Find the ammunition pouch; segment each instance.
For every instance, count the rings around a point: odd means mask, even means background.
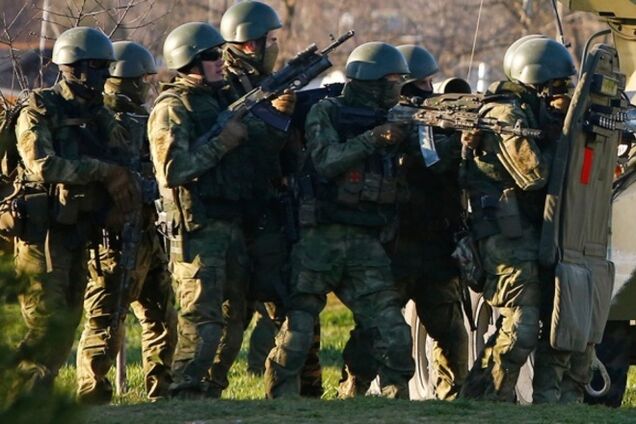
[[[22,238],[26,241],[34,243],[39,243],[44,242],[47,232],[50,226],[49,211],[49,195],[45,192],[37,192],[24,195],[21,199],[23,203],[24,219],[23,227],[24,227]]]
[[[396,176],[396,159],[393,155],[373,155],[365,164],[350,170],[341,177],[337,183],[336,197],[335,199],[336,203],[349,207],[357,205],[362,202],[374,203],[384,205],[396,204],[398,197],[398,180]]]
[[[514,188],[505,188],[499,198],[491,195],[472,196],[470,200],[473,213],[471,224],[472,233],[476,241],[492,235],[501,233],[507,238],[513,239],[521,237],[523,234],[524,221],[522,218]]]
[[[310,174],[304,174],[294,180],[296,185],[295,189],[298,193],[299,200],[298,211],[298,222],[301,227],[309,227],[316,226],[318,222],[318,204],[313,179]]]
[[[518,238],[523,235],[522,222],[519,208],[514,188],[508,188],[503,190],[501,197],[499,199],[495,215],[501,234],[508,238]]]
[[[108,197],[103,188],[99,187],[95,184],[91,184],[84,186],[58,184],[55,186],[53,208],[53,218],[54,222],[64,225],[74,225],[78,223],[82,214],[87,213],[94,213],[103,210],[106,206],[106,200]]]
[[[160,199],[155,202],[157,213],[157,220],[155,224],[159,233],[164,237],[164,247],[166,252],[169,257],[171,262],[176,261],[180,262],[187,261],[188,256],[186,240],[187,236],[182,223],[181,215],[175,203],[170,200],[164,199]]]

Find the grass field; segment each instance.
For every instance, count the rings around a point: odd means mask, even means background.
[[[586,405],[529,407],[488,403],[427,401],[421,402],[395,401],[376,398],[368,398],[345,401],[335,400],[336,391],[341,363],[340,354],[352,325],[351,314],[338,302],[331,302],[321,316],[322,324],[322,342],[321,359],[324,369],[323,385],[325,389],[324,400],[265,401],[262,379],[246,374],[246,343],[237,362],[231,371],[231,384],[221,400],[193,401],[166,401],[153,404],[147,403],[144,398],[139,348],[139,327],[130,316],[128,326],[129,344],[128,358],[129,364],[128,373],[130,389],[122,396],[115,399],[115,405],[90,408],[85,411],[81,422],[93,424],[122,424],[127,423],[142,424],[169,423],[192,424],[227,423],[303,423],[307,422],[326,423],[338,422],[350,424],[437,422],[489,422],[574,423],[586,422],[595,423],[636,423],[636,369],[631,369],[628,391],[623,409],[613,410],[603,407],[591,407]],[[73,392],[75,388],[74,358],[71,358],[58,379],[59,390]]]

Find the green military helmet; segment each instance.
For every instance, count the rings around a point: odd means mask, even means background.
[[[137,78],[149,74],[156,74],[157,72],[154,58],[150,51],[138,43],[130,41],[119,41],[113,43],[114,57],[115,60],[110,64],[109,72],[111,77],[126,78]]]
[[[226,42],[219,32],[212,25],[202,22],[189,22],[181,25],[170,32],[166,38],[163,47],[163,53],[166,64],[169,69],[177,70],[182,68],[191,63],[199,53],[214,47],[220,46]]]
[[[531,35],[526,35],[518,39],[509,46],[504,55],[503,64],[503,69],[504,73],[509,80],[510,78],[510,68],[512,60],[514,56],[514,52],[520,45],[529,40],[539,38],[548,38],[544,35],[540,34],[529,34]]]
[[[223,14],[220,24],[220,32],[227,42],[242,43],[251,40],[255,40],[265,36],[268,32],[282,27],[279,17],[275,10],[268,5],[257,1],[243,1],[232,6]]]
[[[525,84],[541,85],[551,80],[568,78],[576,73],[574,64],[571,55],[563,45],[552,39],[546,38],[533,38],[526,41],[518,46],[512,54],[510,65],[510,79],[514,82],[519,82]]]
[[[75,63],[82,60],[103,60],[110,61],[114,60],[113,48],[110,39],[102,32],[96,28],[86,27],[76,27],[65,31],[59,36],[54,45],[52,55],[52,62],[58,65],[67,65]]]
[[[407,62],[410,72],[405,82],[409,83],[418,80],[428,77],[438,72],[439,70],[438,64],[433,56],[429,51],[422,47],[414,45],[403,45],[396,47],[403,55]]]
[[[357,47],[353,50],[347,59],[345,73],[348,78],[360,80],[377,80],[389,74],[409,74],[410,70],[406,60],[400,51],[395,47],[383,42],[368,42]]]

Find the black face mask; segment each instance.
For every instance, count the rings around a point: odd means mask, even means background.
[[[64,74],[65,79],[82,88],[83,93],[81,93],[83,97],[97,97],[102,95],[106,81],[109,76],[108,62],[104,61],[96,61],[91,60],[87,61],[81,61],[72,67],[72,73],[66,71]]]
[[[408,83],[403,86],[401,91],[401,95],[408,98],[417,97],[424,99],[430,98],[434,95],[433,91],[419,89],[416,85],[412,83]]]

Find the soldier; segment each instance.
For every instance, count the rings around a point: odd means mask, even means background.
[[[254,180],[260,183],[254,197],[244,209],[243,223],[251,264],[250,287],[227,286],[225,290],[224,316],[226,324],[220,348],[212,368],[211,377],[212,387],[218,390],[218,396],[228,385],[227,374],[240,349],[247,318],[246,301],[252,301],[256,319],[255,329],[250,340],[250,363],[253,370],[257,372],[264,367],[265,358],[272,346],[275,332],[281,327],[285,312],[283,306],[288,287],[290,241],[285,238],[284,225],[295,225],[286,221],[279,199],[287,193],[285,177],[296,171],[288,166],[293,164],[281,161],[281,156],[288,143],[288,134],[274,130],[263,122],[257,122],[250,133],[256,149],[254,166],[257,176]],[[235,4],[224,13],[220,25],[221,33],[228,43],[224,50],[225,78],[229,86],[228,94],[231,100],[235,100],[258,86],[263,79],[271,74],[278,56],[277,31],[282,25],[276,11],[266,4],[254,0]],[[322,393],[321,371],[318,357],[319,341],[319,325],[317,327],[318,340],[303,372],[302,394],[319,398]],[[289,115],[294,111],[295,97],[294,93],[286,93],[274,100],[273,105],[279,112]]]
[[[119,293],[121,282],[121,271],[118,267],[121,246],[116,231],[106,234],[106,241],[99,246],[99,256],[89,260],[90,279],[84,303],[86,318],[85,325],[78,347],[77,362],[78,396],[83,401],[94,403],[109,403],[112,397],[112,387],[106,376],[123,342],[125,313],[117,312],[128,309],[129,303],[142,326],[142,357],[146,390],[149,399],[153,401],[166,397],[169,384],[176,323],[172,304],[174,300],[165,256],[155,227],[156,215],[153,199],[143,199],[150,202],[143,206],[143,232],[136,256],[136,262],[132,285],[127,288],[127,293]],[[129,134],[128,158],[133,166],[150,182],[154,182],[146,131],[148,113],[143,105],[146,101],[149,85],[146,79],[156,72],[154,58],[148,50],[135,42],[121,41],[113,43],[115,61],[110,64],[110,76],[105,85],[104,103]],[[116,313],[121,322],[113,322]]]
[[[408,398],[408,382],[413,373],[414,365],[411,355],[412,342],[409,329],[400,311],[401,300],[393,285],[389,259],[381,244],[380,231],[395,220],[398,194],[397,179],[394,171],[398,164],[398,157],[394,152],[396,145],[406,139],[406,129],[400,125],[385,123],[369,128],[365,125],[345,126],[339,122],[339,111],[345,108],[355,108],[387,110],[399,101],[402,75],[410,72],[405,59],[395,47],[379,42],[370,42],[357,47],[348,57],[345,74],[352,80],[347,83],[342,96],[322,100],[310,110],[306,123],[306,133],[309,158],[306,163],[299,184],[301,188],[300,220],[303,227],[300,241],[294,247],[292,255],[292,284],[286,320],[276,338],[276,345],[269,355],[266,364],[266,393],[269,398],[298,394],[298,374],[304,363],[313,338],[313,326],[325,304],[327,292],[333,291],[353,312],[355,321],[374,335],[371,356],[378,364],[382,396]]]
[[[16,126],[17,146],[22,165],[21,192],[26,218],[25,231],[17,238],[15,264],[18,273],[28,275],[29,284],[20,296],[22,313],[29,331],[20,344],[17,360],[20,377],[16,391],[33,389],[50,390],[59,369],[68,358],[75,336],[75,330],[80,321],[87,278],[88,243],[97,239],[104,219],[101,213],[109,208],[116,214],[127,214],[139,204],[139,191],[127,169],[102,159],[103,155],[125,146],[126,133],[102,104],[102,92],[113,55],[112,43],[100,30],[86,27],[77,27],[61,33],[54,46],[52,60],[61,70],[61,81],[51,88],[34,90],[19,116]]]
[[[478,242],[486,277],[483,294],[486,301],[500,313],[496,331],[491,337],[467,377],[461,396],[468,398],[483,398],[510,402],[515,400],[515,388],[520,368],[537,345],[543,306],[553,301],[548,292],[553,285],[553,271],[540,268],[538,261],[539,242],[547,184],[556,142],[560,136],[567,104],[567,93],[570,77],[575,71],[571,56],[561,44],[546,38],[533,38],[516,47],[507,72],[510,82],[502,85],[498,92],[509,94],[503,99],[486,104],[482,112],[512,126],[517,122],[528,127],[541,128],[545,135],[540,139],[509,135],[463,133],[462,142],[473,150],[474,158],[467,165],[467,180],[472,210],[472,232]],[[535,373],[535,400],[542,395],[537,390]]]
[[[396,287],[401,295],[404,305],[410,298],[415,301],[418,315],[428,334],[434,339],[433,358],[436,379],[433,383],[436,398],[450,400],[456,397],[468,370],[468,343],[461,305],[461,296],[457,266],[451,256],[455,245],[453,236],[460,229],[462,209],[458,184],[458,173],[461,145],[458,133],[435,132],[435,144],[438,157],[429,164],[422,158],[417,131],[413,131],[402,160],[402,166],[410,196],[408,202],[400,205],[399,214],[399,226],[394,238],[387,246]],[[358,393],[365,393],[376,374],[374,369],[364,369],[369,363],[365,346],[371,342],[359,339],[372,336],[357,328],[345,348],[345,369],[339,390],[339,397],[350,397]],[[439,70],[434,58],[423,46],[403,45],[397,47],[406,59],[411,72],[405,79],[401,95],[406,99],[415,96],[425,98],[433,96],[432,77]]]
[[[192,22],[182,25],[171,32],[164,43],[164,55],[168,68],[178,72],[173,82],[164,85],[149,119],[149,136],[152,156],[164,209],[163,223],[170,242],[170,264],[179,309],[178,340],[174,357],[172,394],[179,396],[219,396],[217,388],[209,383],[209,371],[220,341],[224,324],[222,308],[224,287],[245,287],[248,261],[244,237],[240,222],[245,204],[253,199],[256,188],[254,168],[251,164],[255,146],[246,141],[252,120],[235,115],[222,129],[218,136],[214,126],[219,115],[227,105],[220,91],[224,84],[221,46],[226,42],[217,30],[208,24]]]

